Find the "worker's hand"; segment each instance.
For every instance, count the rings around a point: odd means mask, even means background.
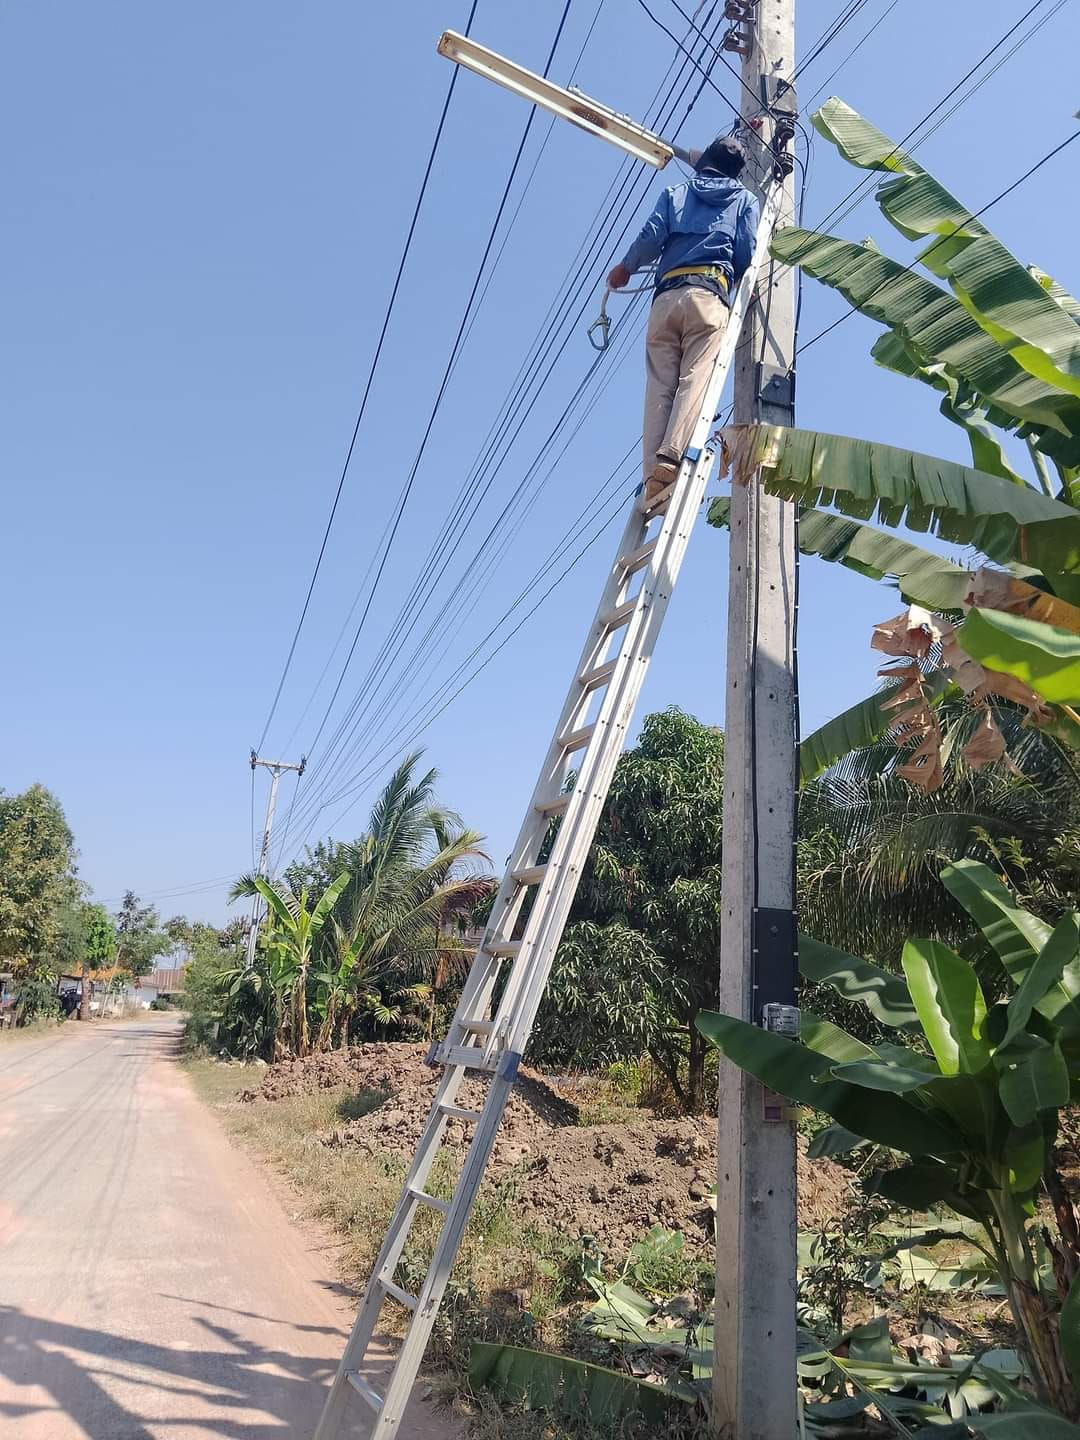
[[[627,284],[630,277],[630,273],[624,265],[620,263],[613,268],[609,273],[607,279],[608,286],[613,290],[617,290],[622,288]]]

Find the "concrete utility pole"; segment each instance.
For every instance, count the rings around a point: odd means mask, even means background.
[[[267,878],[268,861],[272,826],[279,780],[284,772],[295,770],[300,777],[306,766],[306,756],[297,764],[259,759],[252,749],[250,755],[250,764],[253,772],[258,765],[270,770],[271,778],[260,858],[257,873],[258,877]],[[256,896],[253,904],[251,925],[248,933],[245,966],[250,969],[254,961],[258,927],[262,911],[261,897]]]
[[[795,506],[761,494],[755,479],[746,488],[733,484],[730,535],[720,1010],[771,1029],[788,1030],[797,1026],[794,867],[796,768],[796,693],[794,675],[797,534]],[[733,1064],[721,1061],[719,1095],[716,1298],[712,1424],[722,1440],[789,1440],[797,1434],[796,1367],[796,1167],[794,1127],[781,1100]],[[759,301],[743,329],[735,380],[735,422],[794,423],[795,270],[774,262],[758,284]],[[739,7],[746,12],[735,45],[743,55],[743,115],[764,143],[750,147],[760,181],[772,170],[769,145],[781,146],[794,114],[794,0],[759,0]],[[795,212],[794,177],[788,174],[779,224],[791,223]]]

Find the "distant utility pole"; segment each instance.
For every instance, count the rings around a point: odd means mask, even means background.
[[[299,777],[304,773],[306,756],[297,764],[258,758],[253,748],[250,753],[250,765],[253,772],[258,765],[267,768],[271,774],[271,784],[268,798],[260,858],[257,873],[259,877],[266,878],[268,870],[268,861],[272,827],[279,781],[283,773],[295,770]],[[247,939],[245,967],[250,968],[254,962],[258,927],[262,910],[262,899],[257,895],[253,903],[251,924]]]
[[[755,475],[748,486],[733,484],[730,535],[720,1010],[785,1034],[797,1031],[794,878],[796,763],[795,617],[797,536],[795,506],[763,495]],[[794,1126],[782,1100],[728,1061],[720,1062],[717,1210],[717,1262],[712,1425],[722,1440],[789,1440],[797,1434],[796,1367],[796,1167]],[[740,20],[728,46],[742,54],[742,109],[748,137],[756,130],[763,144],[749,146],[759,181],[773,169],[772,145],[779,151],[792,131],[796,105],[789,79],[794,73],[794,0],[739,0]],[[774,262],[763,276],[736,355],[735,421],[794,424],[795,269]],[[793,175],[787,174],[779,224],[791,223],[795,211]]]

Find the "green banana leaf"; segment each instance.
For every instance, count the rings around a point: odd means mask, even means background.
[[[1080,917],[1074,912],[1063,917],[1035,959],[1016,992],[1009,1000],[1006,1011],[1006,1028],[998,1047],[1006,1048],[1027,1026],[1035,1006],[1044,1000],[1056,988],[1061,1002],[1057,1014],[1066,1002],[1060,991],[1063,976],[1068,966],[1076,984],[1080,983]]]
[[[832,1061],[798,1042],[763,1030],[744,1021],[712,1012],[701,1012],[696,1019],[697,1028],[725,1057],[770,1088],[798,1103],[822,1110],[845,1127],[866,1138],[913,1155],[954,1152],[962,1143],[952,1128],[901,1095],[873,1091],[828,1078]]]
[[[1023,1032],[1007,1046],[998,1047],[994,1055],[994,1065],[998,1072],[998,1089],[1002,1104],[1016,1127],[1032,1126],[1041,1111],[1058,1108],[1068,1103],[1070,1090],[1068,1069],[1058,1041],[1050,1042],[1040,1037]],[[1042,1155],[1040,1150],[1038,1171],[1042,1169]]]
[[[987,1012],[985,998],[973,968],[950,948],[938,942],[926,940],[908,940],[903,948],[902,967],[927,1040],[943,1075],[977,1075],[990,1061],[990,1049],[982,1034]]]
[[[1014,984],[1020,986],[1052,933],[1050,927],[1043,921],[1017,905],[1012,894],[986,865],[970,859],[961,859],[943,869],[940,880],[974,920],[997,955]]]
[[[876,1061],[878,1057],[876,1050],[871,1046],[851,1035],[831,1022],[819,1018],[804,1009],[801,1013],[800,1036],[803,1043],[810,1049],[843,1065],[861,1061]]]
[[[695,1404],[698,1396],[689,1383],[675,1382],[663,1387],[604,1367],[553,1354],[510,1345],[473,1341],[470,1348],[469,1379],[474,1387],[485,1386],[509,1401],[523,1404],[525,1408],[549,1410],[561,1405],[585,1413],[599,1423],[615,1421],[632,1414],[641,1414],[646,1420],[659,1423],[667,1416],[673,1403]]]
[[[970,570],[890,533],[846,518],[810,508],[801,508],[799,516],[799,546],[802,554],[842,565],[876,581],[895,576],[900,594],[905,601],[938,611],[959,611],[970,583]],[[730,520],[730,498],[722,495],[712,501],[707,514],[708,523],[718,528],[727,528]]]
[[[800,933],[799,940],[799,970],[805,978],[829,985],[847,1000],[864,1004],[881,1023],[900,1029],[918,1029],[919,1019],[904,978],[860,958],[852,956]]]
[[[801,740],[799,749],[800,787],[804,787],[854,750],[862,749],[879,739],[896,723],[895,712],[883,708],[895,686],[887,684],[883,689],[850,707]],[[950,688],[950,680],[940,670],[931,672],[924,677],[923,690],[929,702],[936,705]]]
[[[1080,636],[1062,628],[1006,612],[976,608],[971,610],[960,628],[957,638],[965,652],[992,670],[1013,675],[1052,703],[1074,707],[1080,705]]]
[[[807,1147],[807,1154],[810,1159],[825,1158],[834,1158],[845,1155],[869,1142],[838,1124],[831,1124],[814,1134]]]
[[[1057,300],[949,191],[896,148],[888,138],[841,101],[830,98],[814,118],[815,125],[856,166],[894,172],[878,188],[876,199],[885,217],[907,238],[935,237],[918,258],[932,272],[949,281],[961,303],[983,329],[1002,344],[1025,370],[1050,384],[1080,397],[1080,331],[1063,303]]]
[[[913,530],[934,532],[943,540],[973,545],[1001,565],[1017,559],[1035,567],[1074,573],[1080,571],[1080,511],[1032,490],[956,463],[880,443],[806,430],[764,425],[727,428],[724,442],[738,482],[759,466],[766,492],[805,506],[832,505],[845,514],[865,521],[876,517],[889,528],[904,524]]]
[[[977,1417],[975,1434],[989,1440],[1080,1440],[1080,1427],[1042,1408],[1028,1408],[1020,1409],[1011,1406],[1006,1412]]]
[[[877,1172],[868,1178],[865,1187],[869,1193],[877,1194],[894,1203],[915,1211],[923,1211],[941,1204],[947,1204],[962,1214],[977,1218],[974,1211],[956,1194],[956,1173],[950,1166],[927,1160],[889,1170]]]
[[[991,422],[1009,430],[1026,421],[1039,441],[1046,441],[1058,458],[1075,463],[1080,460],[1080,404],[1075,396],[1028,373],[1004,346],[986,332],[957,299],[925,277],[870,246],[788,226],[777,232],[769,249],[774,256],[794,264],[841,294],[861,313],[891,328],[873,347],[872,356],[885,367],[922,380],[950,394],[944,375],[936,376],[932,367],[941,366],[954,383],[964,382],[984,402]],[[960,415],[942,407],[947,417],[970,428]],[[998,464],[1006,464],[998,448]]]

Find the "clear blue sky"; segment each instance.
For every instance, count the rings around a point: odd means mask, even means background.
[[[222,919],[225,884],[163,897],[251,866],[249,747],[258,740],[318,547],[450,69],[433,48],[443,27],[464,27],[464,0],[388,5],[196,2],[182,7],[66,3],[4,7],[2,42],[4,300],[0,339],[0,461],[4,483],[5,700],[0,710],[0,784],[11,791],[40,780],[59,796],[76,836],[82,877],[108,902],[129,886],[171,912]],[[301,720],[410,466],[527,113],[524,103],[463,73],[318,587],[265,753],[308,748],[329,695],[326,682]],[[611,148],[559,124],[548,141],[451,384],[341,696],[347,703],[361,684],[621,159]],[[444,799],[487,835],[498,862],[515,833],[618,531],[614,527],[482,675],[423,735]],[[921,161],[976,209],[1071,131],[1080,25],[1070,2],[917,152]],[[517,533],[462,601],[440,591],[430,665],[413,676],[421,696],[463,660],[639,432],[641,347],[635,342]],[[830,88],[898,138],[939,99],[1026,6],[902,0]],[[937,416],[932,394],[879,372],[866,357],[877,328],[856,316],[811,350],[799,372],[799,423],[967,458],[962,434]],[[722,721],[727,540],[702,524],[694,539],[640,712],[677,703],[707,721]],[[874,686],[869,626],[898,608],[890,595],[845,571],[805,564],[801,638],[804,727],[812,727]],[[642,114],[674,51],[632,0],[607,0],[577,74],[578,85],[628,113]],[[1071,150],[987,217],[1005,243],[1077,290],[1078,175]],[[583,377],[593,354],[579,328],[451,563],[459,573]],[[479,0],[475,37],[541,69],[563,3],[503,4]],[[819,139],[812,165],[805,218],[820,218],[859,178]],[[866,202],[841,227],[906,259],[913,251]],[[805,75],[804,96],[823,81],[886,2],[871,0],[861,17]],[[575,0],[552,75],[565,82],[597,3]],[[683,134],[691,144],[729,127],[730,111],[706,90]],[[808,281],[801,330],[805,340],[845,308],[839,298]],[[840,8],[839,0],[800,0],[800,44],[804,50]],[[388,751],[335,831],[356,834],[395,752]],[[368,759],[377,752],[396,709],[377,694],[362,732]],[[549,127],[537,117],[513,202]],[[670,0],[649,0],[671,29],[686,29]],[[340,815],[344,801],[321,812],[312,838]],[[318,751],[304,787],[320,781]],[[622,246],[595,267],[597,283]]]

